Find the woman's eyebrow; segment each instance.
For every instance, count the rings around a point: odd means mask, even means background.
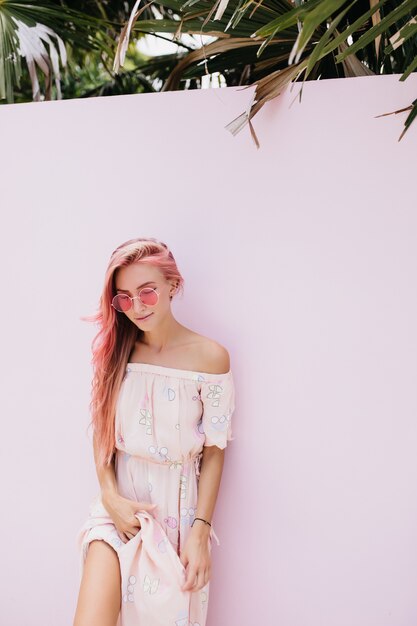
[[[136,288],[136,290],[137,290],[147,285],[151,284],[155,284],[155,281],[148,281],[144,283]],[[129,290],[119,289],[121,288],[116,288],[116,291],[120,291],[128,293],[130,293]]]

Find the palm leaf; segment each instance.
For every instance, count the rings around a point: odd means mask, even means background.
[[[97,38],[91,37],[91,33],[98,29],[103,30],[105,20],[91,17],[65,6],[57,6],[49,2],[40,1],[36,3],[29,3],[23,0],[1,0],[0,5],[0,99],[5,99],[9,102],[14,102],[14,87],[20,88],[22,73],[21,57],[25,58],[31,81],[34,100],[40,100],[40,89],[37,72],[38,68],[43,73],[46,83],[45,94],[46,100],[51,98],[52,77],[54,74],[57,93],[57,97],[61,97],[59,63],[65,68],[67,55],[64,40],[87,50],[103,49],[110,53],[111,38],[103,34],[101,43]],[[49,51],[44,45],[49,45]]]
[[[337,62],[343,59],[349,54],[353,54],[367,46],[373,42],[375,38],[388,30],[388,27],[392,26],[402,18],[406,16],[417,7],[417,0],[406,0],[401,5],[392,11],[378,23],[365,32],[357,41],[350,45],[346,51],[336,57]]]

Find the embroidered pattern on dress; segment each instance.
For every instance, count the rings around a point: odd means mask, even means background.
[[[226,430],[231,422],[231,420],[230,415],[224,415],[224,414],[220,416],[212,416],[211,419],[211,426],[216,430],[222,432]]]
[[[146,427],[146,434],[151,435],[152,435],[152,416],[151,412],[147,409],[140,409],[140,413],[142,417],[140,418],[139,423],[139,424],[147,426]]]
[[[123,601],[126,602],[133,602],[134,600],[133,591],[134,593],[134,586],[136,582],[136,578],[134,575],[130,575],[128,580],[127,589],[126,593],[123,596]]]
[[[223,391],[223,387],[221,385],[217,384],[211,384],[208,386],[210,390],[206,395],[206,398],[212,399],[211,406],[215,407],[219,407],[221,395]]]
[[[181,525],[191,525],[195,517],[195,508],[191,507],[182,507],[180,511],[181,518],[180,521]]]
[[[159,584],[159,578],[155,578],[153,581],[149,576],[150,575],[145,575],[143,583],[143,589],[145,592],[149,592],[149,594],[157,593],[155,592],[157,591]]]

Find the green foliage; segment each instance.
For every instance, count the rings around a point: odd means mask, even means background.
[[[125,60],[117,74],[112,68],[122,30],[129,19],[134,3],[109,0],[47,1],[0,0],[0,102],[24,102],[33,99],[70,98],[179,89],[200,88],[205,75],[222,76],[225,85],[256,85],[256,96],[248,120],[270,99],[277,96],[288,82],[373,74],[399,73],[404,81],[417,67],[417,0],[381,0],[377,3],[366,0],[262,0],[232,0],[220,11],[214,0],[166,0],[161,4],[143,1],[138,7]],[[32,29],[39,23],[50,29],[49,38],[41,31],[37,43],[47,51],[30,62],[29,55],[21,56],[18,22]],[[138,52],[136,41],[145,36],[174,38],[178,52],[149,57]],[[405,125],[405,131],[417,115],[414,101]],[[202,45],[201,35],[210,35],[214,40]],[[53,65],[54,47],[58,53],[59,67]],[[65,45],[64,51],[59,47],[59,37]],[[40,87],[36,93],[38,74]]]

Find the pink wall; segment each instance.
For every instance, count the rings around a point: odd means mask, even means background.
[[[2,476],[2,550],[0,622],[9,626],[40,626],[72,623],[79,581],[75,537],[97,487],[90,440],[84,432],[89,420],[90,342],[95,330],[78,318],[95,310],[108,257],[116,245],[131,237],[147,235],[163,238],[172,248],[186,280],[186,295],[173,305],[176,316],[183,323],[229,347],[237,390],[233,440],[228,451],[215,517],[220,546],[213,545],[209,626],[414,626],[417,619],[417,323],[417,209],[415,192],[417,124],[397,143],[406,113],[375,119],[376,115],[406,106],[417,96],[417,75],[401,83],[398,75],[305,83],[301,104],[295,98],[299,85],[268,105],[253,120],[262,148],[256,150],[247,127],[235,139],[223,127],[246,108],[253,90],[226,89],[101,98],[0,107],[0,153],[3,290],[17,295],[4,298],[2,334],[3,427],[0,460]]]

